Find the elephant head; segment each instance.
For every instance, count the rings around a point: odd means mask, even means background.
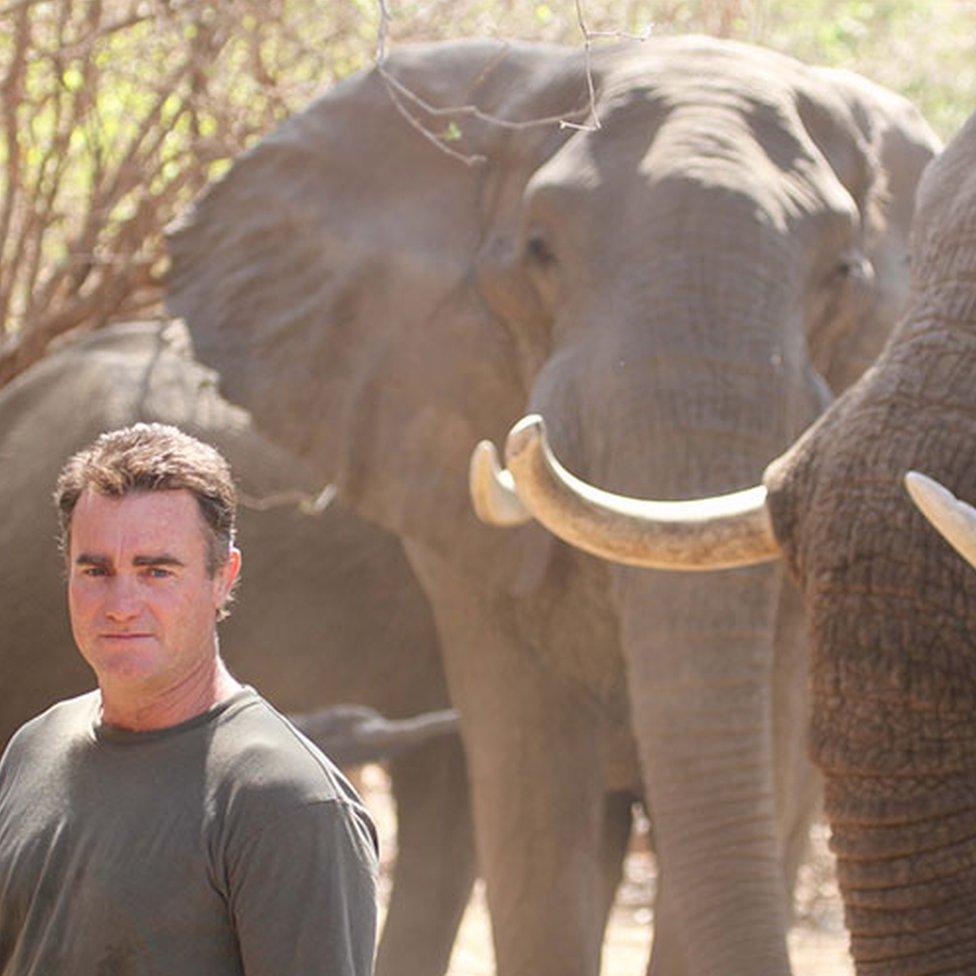
[[[501,972],[592,973],[600,945],[593,921],[601,912],[592,809],[602,760],[592,715],[630,712],[657,837],[662,880],[653,965],[674,972],[786,972],[784,859],[803,816],[802,759],[795,749],[798,652],[777,664],[773,648],[791,645],[792,610],[771,568],[687,578],[608,567],[557,543],[537,526],[491,531],[471,517],[465,483],[468,455],[480,437],[498,438],[526,410],[545,415],[558,453],[577,474],[615,491],[682,496],[749,484],[882,346],[898,296],[913,185],[937,141],[908,103],[853,76],[815,70],[771,52],[704,38],[673,38],[593,52],[595,125],[580,127],[589,106],[584,54],[542,46],[470,42],[400,49],[387,65],[399,85],[392,93],[377,70],[349,78],[242,157],[172,232],[169,307],[187,320],[202,358],[220,368],[227,394],[250,407],[261,426],[332,478],[359,512],[402,535],[432,601],[470,764],[478,832]],[[505,522],[523,521],[521,506],[504,477],[496,484]],[[446,130],[443,106],[467,103]],[[785,719],[775,711],[779,693],[792,700]],[[447,132],[454,157],[431,144]],[[615,696],[626,672],[628,704]],[[531,124],[560,116],[575,125]],[[456,152],[485,160],[465,167]],[[542,800],[524,799],[530,781]]]
[[[906,315],[877,362],[800,440],[766,469],[763,487],[752,490],[749,504],[722,524],[748,562],[782,552],[802,588],[813,632],[811,754],[826,776],[826,805],[857,973],[905,976],[936,972],[971,972],[976,964],[976,862],[971,841],[976,825],[976,724],[974,712],[976,581],[967,566],[946,548],[913,508],[901,484],[907,468],[934,474],[938,482],[911,472],[904,478],[916,503],[967,561],[974,560],[973,510],[938,483],[967,498],[976,494],[976,115],[924,173],[913,230],[911,289]],[[613,499],[615,515],[639,513],[650,520],[631,523],[631,537],[654,539],[642,558],[666,560],[673,568],[706,568],[700,544],[687,560],[678,546],[657,557],[654,502]],[[664,512],[693,542],[713,514],[688,504]],[[538,487],[546,497],[561,495],[564,485],[549,480],[544,443],[534,430],[526,447],[542,474]]]

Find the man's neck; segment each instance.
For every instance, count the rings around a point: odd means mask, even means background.
[[[227,670],[221,658],[216,655],[213,662],[162,687],[150,690],[144,689],[137,690],[101,685],[101,719],[105,724],[133,731],[147,731],[171,727],[202,714],[240,690],[242,686]]]

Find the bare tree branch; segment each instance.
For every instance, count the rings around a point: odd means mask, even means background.
[[[46,0],[16,0],[16,2],[8,3],[0,8],[0,18],[7,17],[13,15],[26,13],[32,7],[40,4],[46,2]]]
[[[10,63],[0,89],[2,107],[4,146],[6,158],[3,207],[0,211],[0,323],[6,320],[11,300],[19,255],[8,244],[15,212],[22,196],[21,177],[21,144],[18,123],[18,109],[23,98],[24,78],[31,36],[28,6],[23,4],[16,19]]]
[[[490,125],[512,130],[519,130],[547,126],[592,131],[600,129],[601,125],[596,106],[596,92],[591,59],[592,42],[594,38],[627,38],[642,41],[650,37],[651,25],[640,36],[616,31],[591,32],[586,24],[581,0],[574,0],[578,26],[583,37],[584,69],[589,104],[570,113],[524,120],[512,120],[485,112],[472,103],[449,106],[434,106],[395,77],[388,69],[388,38],[392,15],[387,0],[378,0],[380,14],[375,57],[375,66],[386,86],[392,102],[400,115],[416,130],[441,151],[470,167],[486,162],[484,155],[462,153],[450,145],[449,141],[458,138],[455,128],[442,133],[435,132],[407,107],[407,101],[431,118],[473,118]],[[503,58],[509,46],[502,41],[498,55],[480,72],[473,87],[477,87]],[[582,123],[574,120],[587,116],[590,121]]]

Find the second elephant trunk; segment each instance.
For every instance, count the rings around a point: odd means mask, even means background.
[[[976,802],[972,797],[972,776],[964,773],[960,776],[907,779],[902,776],[828,776],[825,805],[832,832],[831,846],[837,856],[838,881],[844,899],[846,920],[859,976],[918,976],[972,973],[976,964],[976,852],[971,841],[976,832]]]

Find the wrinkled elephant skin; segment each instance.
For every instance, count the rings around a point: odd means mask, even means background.
[[[254,432],[247,414],[219,397],[214,374],[192,359],[188,335],[180,324],[137,323],[108,327],[53,354],[0,390],[0,507],[5,515],[0,532],[0,684],[4,691],[0,722],[0,744],[15,728],[56,699],[87,691],[95,681],[73,648],[65,606],[63,565],[56,546],[57,520],[51,494],[60,465],[102,431],[144,419],[175,423],[225,451],[242,491],[260,500],[294,488],[313,495],[320,487],[301,463]],[[446,706],[448,701],[431,613],[395,538],[334,505],[312,518],[292,505],[263,512],[242,508],[238,534],[244,557],[243,581],[233,614],[221,627],[221,647],[233,672],[260,689],[279,709],[306,711],[332,703],[361,702],[396,720]],[[380,972],[426,976],[444,969],[474,876],[474,854],[463,759],[457,739],[447,736],[399,757],[391,765],[392,788],[398,805],[398,864],[380,955]]]
[[[666,38],[592,52],[598,127],[505,126],[459,114],[448,148],[486,160],[470,167],[438,149],[402,117],[377,71],[351,76],[242,157],[171,233],[170,310],[185,318],[203,359],[219,368],[226,393],[252,410],[260,427],[313,465],[359,513],[399,535],[434,609],[452,701],[460,713],[499,973],[506,976],[595,976],[608,897],[600,857],[605,789],[638,786],[638,764],[628,755],[632,733],[655,830],[660,872],[651,972],[664,976],[768,976],[787,972],[787,897],[818,790],[803,752],[805,652],[798,598],[776,567],[701,574],[694,578],[610,566],[557,541],[537,525],[492,529],[474,519],[465,486],[469,455],[481,438],[499,439],[527,411],[544,416],[557,454],[572,472],[608,490],[663,497],[692,497],[749,485],[881,348],[903,296],[902,267],[915,182],[938,143],[906,102],[848,73],[819,71],[759,48],[700,38]],[[589,101],[583,53],[556,48],[494,42],[464,42],[400,49],[387,67],[420,101],[398,96],[430,135],[448,124],[420,107],[476,103],[483,112],[515,123],[554,116],[585,123]]]
[[[826,803],[858,976],[968,973],[976,970],[976,785],[976,651],[976,576],[914,509],[902,484],[910,468],[935,478],[963,500],[976,501],[976,155],[975,116],[924,174],[914,227],[909,311],[875,366],[790,451],[771,466],[765,478],[776,533],[803,588],[812,626],[813,756],[826,774]]]

